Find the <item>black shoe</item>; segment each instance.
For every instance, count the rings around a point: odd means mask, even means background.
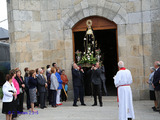
[[[39,107],[42,109],[44,109],[44,107]]]
[[[74,107],[78,107],[78,105],[73,105]]]
[[[47,108],[47,106],[44,106],[44,108]]]
[[[52,105],[53,108],[56,108],[58,106],[54,106]]]
[[[97,106],[97,104],[93,104],[92,106]]]
[[[151,108],[153,109],[153,110],[157,108],[155,106]]]
[[[82,106],[86,106],[86,104],[81,104]]]
[[[100,103],[100,107],[103,107],[102,103],[101,105]]]
[[[152,111],[156,112],[160,112],[160,110],[155,109]]]
[[[153,111],[155,111],[157,109],[154,107],[152,107]]]

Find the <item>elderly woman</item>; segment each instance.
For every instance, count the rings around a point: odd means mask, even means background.
[[[24,94],[25,88],[25,84],[23,80],[23,77],[21,76],[21,72],[22,71],[18,70],[16,72],[16,77],[15,78],[19,84],[20,90],[20,94],[17,96],[19,101],[18,110],[19,112],[23,112],[23,108]]]
[[[12,120],[12,114],[13,114],[15,110],[14,105],[14,100],[16,99],[17,95],[16,90],[12,82],[12,76],[8,74],[7,76],[6,74],[6,80],[5,84],[4,84],[2,89],[3,91],[3,96],[2,103],[3,101],[2,113],[5,114],[6,114],[6,120]]]
[[[64,82],[62,83],[63,89],[61,93],[62,102],[67,100],[67,90],[65,89],[66,87],[64,86],[68,86],[68,79],[66,73],[65,75],[65,70],[62,70],[61,73],[61,80]]]
[[[153,86],[152,87],[153,82],[153,78],[155,70],[155,68],[154,67],[150,67],[150,70],[151,74],[149,76],[149,80],[146,82],[149,84],[150,96],[150,100],[153,100],[154,101],[154,105],[156,106],[152,107],[153,110],[155,110],[157,106],[157,100],[156,102],[155,92]]]
[[[59,86],[59,84],[57,78],[55,74],[56,72],[56,68],[52,67],[51,70],[51,74],[50,81],[51,79],[50,90],[51,90],[53,95],[52,100],[52,107],[55,107],[53,108],[57,107],[56,104],[57,90]]]
[[[32,112],[38,112],[34,110],[34,103],[37,102],[36,96],[37,86],[36,72],[35,70],[30,70],[29,73],[30,74],[29,81],[29,93],[30,97],[31,109]]]

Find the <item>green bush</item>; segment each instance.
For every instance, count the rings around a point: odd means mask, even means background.
[[[0,99],[4,98],[3,97],[3,94],[2,87],[0,87]]]

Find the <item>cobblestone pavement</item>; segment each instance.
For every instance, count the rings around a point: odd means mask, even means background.
[[[24,110],[25,114],[21,115],[16,119],[19,120],[118,120],[118,108],[116,100],[116,97],[103,97],[103,107],[99,107],[99,106],[94,107],[90,106],[93,104],[93,98],[89,97],[85,97],[85,101],[87,105],[87,106],[72,107],[72,101],[70,101],[63,103],[63,105],[56,108],[52,108],[51,106],[48,106],[48,108],[41,110],[43,109],[36,108],[37,111],[38,109],[38,115],[36,112],[34,115],[30,115],[28,110]],[[134,108],[135,112],[136,120],[160,120],[160,114],[157,112],[152,112],[154,111],[150,108],[153,106],[153,101],[134,101]],[[0,120],[5,120],[5,115],[4,115],[0,113]],[[0,105],[0,109],[2,106],[3,105]],[[79,105],[81,104],[79,103],[78,103]]]

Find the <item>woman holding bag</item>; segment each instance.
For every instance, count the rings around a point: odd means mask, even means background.
[[[17,97],[16,92],[16,90],[12,82],[12,76],[8,74],[7,76],[6,74],[6,80],[5,84],[4,84],[2,89],[3,91],[3,96],[2,103],[3,101],[2,113],[5,114],[6,114],[6,120],[12,120],[12,113],[13,115],[15,110],[14,105],[14,101]]]

